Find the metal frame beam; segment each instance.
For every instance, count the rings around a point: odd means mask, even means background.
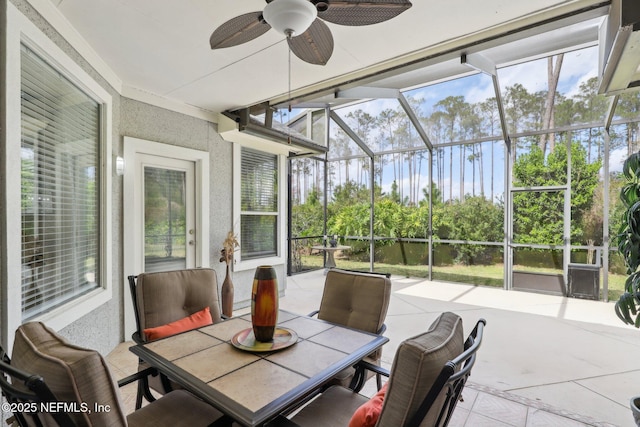
[[[339,115],[332,110],[330,116],[339,127],[366,153],[368,157],[373,158],[374,154],[373,152],[367,145],[342,119]]]
[[[609,222],[610,200],[609,194],[610,180],[610,172],[609,168],[610,158],[610,130],[615,114],[616,107],[619,101],[620,95],[615,95],[610,100],[604,126],[605,127],[604,140],[603,181],[603,188],[606,189],[603,193],[603,240],[602,265],[604,269],[602,289],[603,293],[602,299],[607,303],[609,299],[608,290],[609,249],[610,247]]]
[[[370,159],[370,271],[374,272],[374,257],[375,253],[374,230],[374,224],[375,216],[374,205],[375,197],[374,192],[375,188],[375,170],[374,168],[375,164],[374,153],[358,135],[333,111],[331,111],[331,117],[338,126],[367,154]]]
[[[409,103],[404,94],[400,93],[398,97],[398,100],[409,119],[417,131],[426,146],[429,150],[433,150],[433,145],[430,140],[427,134],[414,111],[411,107]]]

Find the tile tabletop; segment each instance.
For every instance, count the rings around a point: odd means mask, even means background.
[[[239,349],[232,344],[232,337],[251,326],[251,318],[249,314],[152,342],[131,347],[131,351],[166,375],[243,425],[250,426],[259,426],[301,399],[307,396],[342,370],[348,368],[387,342],[387,338],[281,310],[278,317],[278,326],[294,331],[298,337],[296,343],[287,348],[269,352],[252,352]]]

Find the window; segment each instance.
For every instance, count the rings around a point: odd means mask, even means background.
[[[22,43],[20,52],[21,64],[21,113],[21,169],[21,229],[22,233],[21,258],[22,287],[21,292],[21,308],[23,321],[48,312],[99,287],[101,282],[100,272],[101,222],[99,206],[100,186],[101,105],[50,65],[36,53]]]
[[[241,147],[241,176],[240,236],[241,238],[240,257],[242,261],[277,256],[278,248],[279,199],[278,195],[279,173],[278,156],[244,147]]]

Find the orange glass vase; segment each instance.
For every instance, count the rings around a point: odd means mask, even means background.
[[[260,266],[256,269],[252,289],[252,301],[251,314],[253,331],[256,341],[265,342],[272,342],[277,321],[278,309],[278,286],[276,273],[274,268],[270,266]]]

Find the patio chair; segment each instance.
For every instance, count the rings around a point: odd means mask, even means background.
[[[11,361],[3,349],[0,364],[0,387],[9,404],[15,422],[22,427],[58,425],[62,427],[143,426],[174,426],[178,425],[207,426],[218,420],[225,421],[223,415],[212,407],[183,390],[174,391],[139,410],[127,415],[121,403],[118,387],[131,383],[149,374],[151,370],[140,371],[116,384],[105,361],[98,352],[71,344],[40,322],[30,322],[19,327],[16,334]]]
[[[281,416],[271,423],[270,427],[326,427],[351,425],[350,421],[364,421],[364,425],[380,427],[446,427],[449,422],[476,359],[476,354],[482,340],[485,319],[479,320],[468,338],[464,342],[461,317],[447,311],[439,316],[425,333],[406,340],[398,347],[388,381],[384,388],[371,400],[349,389],[333,385],[289,419]],[[367,368],[388,374],[383,368],[363,362]]]
[[[218,292],[217,276],[214,270],[206,268],[147,273],[128,277],[134,308],[137,331],[133,334],[132,339],[138,344],[151,341],[163,335],[171,334],[191,328],[196,325],[202,326],[209,319],[206,310],[208,309],[212,324],[222,320]],[[155,399],[151,389],[163,394],[179,387],[162,375],[142,379],[138,384],[138,392],[136,400],[136,409],[140,408],[143,395],[149,403]],[[141,371],[149,366],[140,360],[139,367]]]
[[[325,284],[319,310],[312,312],[309,316],[317,315],[319,319],[378,334],[383,334],[386,329],[385,320],[389,304],[391,289],[390,275],[375,273],[370,273],[337,269],[332,269],[326,275]],[[350,386],[358,391],[367,379],[373,376],[373,372],[348,368],[337,375],[331,384],[341,385],[345,387]],[[365,360],[376,365],[381,365],[382,348],[368,356]],[[381,376],[377,375],[378,388],[381,388]]]

